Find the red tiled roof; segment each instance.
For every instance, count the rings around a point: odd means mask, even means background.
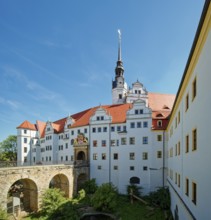
[[[36,130],[37,130],[36,125],[29,122],[30,121],[25,120],[22,124],[17,127],[17,129],[22,128],[23,129]]]
[[[167,119],[170,113],[175,99],[175,95],[170,95],[155,93],[148,93],[148,98],[149,106],[152,110],[152,118],[153,120],[160,119]],[[131,108],[133,104],[116,104],[114,105],[107,105],[101,106],[107,113],[109,115],[112,117],[112,123],[123,123],[126,121],[126,117],[127,111]],[[71,126],[72,128],[84,126],[89,125],[90,118],[94,115],[95,111],[100,107],[98,106],[96,107],[90,108],[78,113],[71,115],[71,116],[75,121],[75,123]],[[62,133],[64,130],[64,128],[67,118],[65,118],[52,122],[52,125],[55,133]],[[46,124],[45,122],[38,121],[36,122],[38,131],[39,131],[40,137],[44,137],[45,136],[45,132]],[[25,121],[17,128],[27,128],[32,130],[36,130],[36,126],[27,121]],[[154,121],[152,126],[155,130],[156,128],[156,121]],[[166,123],[164,123],[164,127],[166,127]]]
[[[46,124],[45,122],[39,121],[37,120],[36,122],[39,133],[41,138],[45,136],[45,132]]]
[[[175,97],[175,95],[166,94],[152,93],[148,93],[148,98],[149,106],[152,110],[153,111],[170,110],[171,110],[174,103]]]

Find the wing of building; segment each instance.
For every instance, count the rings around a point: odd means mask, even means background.
[[[211,195],[210,191],[211,181],[211,174],[209,170],[210,165],[211,146],[211,137],[209,127],[211,121],[209,114],[211,103],[209,95],[211,90],[210,89],[211,76],[210,72],[211,68],[211,7],[210,0],[204,2],[205,3],[197,31],[179,88],[170,119],[167,130],[168,134],[168,175],[167,179],[171,194],[171,207],[176,219],[196,219],[201,220],[210,219],[211,213],[210,205],[211,203]]]

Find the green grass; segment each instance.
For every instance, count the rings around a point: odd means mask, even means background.
[[[158,208],[154,209],[153,211],[148,208],[147,207],[147,206],[143,204],[139,201],[135,201],[133,202],[135,203],[131,204],[127,196],[120,196],[119,199],[118,203],[118,207],[117,211],[122,220],[164,220],[165,218],[163,211]]]
[[[134,203],[132,205],[130,202],[128,196],[124,196],[120,195],[118,198],[118,206],[115,214],[123,220],[164,220],[165,218],[164,213],[161,209],[157,208],[154,208],[154,210],[152,210],[145,205],[139,201],[134,201]],[[49,218],[40,215],[38,214],[34,214],[24,218],[24,220],[46,220]]]

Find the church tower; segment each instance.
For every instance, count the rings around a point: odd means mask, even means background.
[[[121,57],[121,33],[119,29],[118,32],[119,37],[118,46],[118,57],[117,64],[115,70],[115,80],[112,81],[112,104],[119,104],[126,103],[127,87],[127,85],[124,78],[124,72],[123,63]]]

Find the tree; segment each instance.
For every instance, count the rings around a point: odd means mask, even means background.
[[[117,189],[113,185],[109,183],[104,183],[106,184],[102,184],[97,190],[93,196],[91,201],[93,205],[97,210],[111,212],[115,210],[117,206],[117,198],[118,200],[117,193]]]
[[[17,161],[17,136],[15,135],[11,135],[7,137],[4,141],[0,142],[0,160],[3,161]]]

